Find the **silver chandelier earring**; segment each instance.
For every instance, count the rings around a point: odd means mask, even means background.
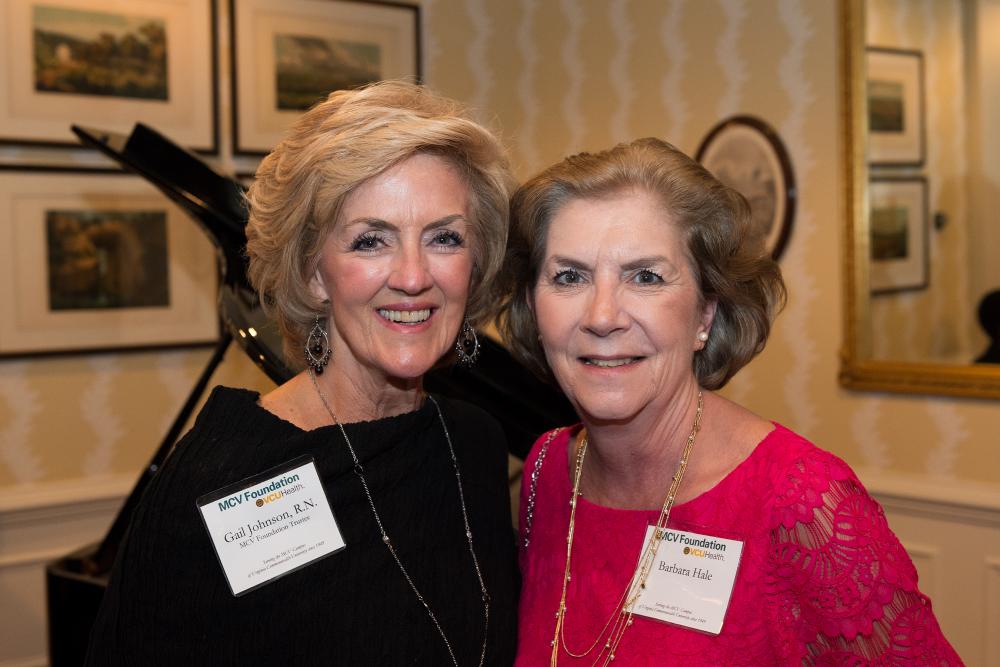
[[[458,355],[459,361],[462,365],[468,367],[473,365],[479,356],[480,346],[475,330],[471,325],[468,320],[465,320],[455,344],[455,349]]]
[[[322,374],[331,357],[332,352],[330,346],[328,332],[323,326],[319,317],[317,314],[313,327],[309,333],[304,346],[306,364],[311,368],[316,375]]]

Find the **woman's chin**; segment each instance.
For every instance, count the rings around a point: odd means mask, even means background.
[[[588,401],[577,405],[577,411],[584,420],[593,424],[606,424],[627,422],[635,417],[642,408],[630,402],[598,401]]]
[[[411,358],[384,360],[377,365],[380,372],[388,378],[404,382],[417,382],[436,365],[438,359],[422,355],[418,358]]]

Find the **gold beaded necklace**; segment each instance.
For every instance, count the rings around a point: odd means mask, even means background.
[[[696,437],[699,431],[703,409],[703,393],[699,390],[697,397],[697,409],[692,428],[665,499],[651,539],[643,550],[638,564],[629,582],[612,611],[610,616],[591,645],[581,652],[572,652],[567,645],[564,631],[568,609],[567,602],[567,590],[571,575],[572,548],[575,529],[575,519],[582,468],[587,451],[588,439],[586,434],[576,452],[573,489],[570,502],[571,508],[567,538],[567,548],[561,598],[556,615],[556,625],[551,647],[550,667],[557,667],[560,649],[564,650],[571,658],[582,658],[588,656],[600,643],[607,633],[607,638],[595,657],[593,665],[606,665],[615,659],[615,653],[627,629],[633,622],[633,607],[645,585],[646,580],[653,565],[658,547],[666,529],[670,513],[686,469]]]

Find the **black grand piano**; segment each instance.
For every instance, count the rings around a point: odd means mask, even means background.
[[[49,655],[52,667],[82,664],[89,633],[107,583],[108,575],[139,498],[170,452],[199,401],[229,346],[235,341],[274,383],[282,383],[294,374],[282,360],[280,339],[275,324],[267,319],[247,278],[244,252],[247,215],[243,200],[244,187],[149,127],[138,123],[128,136],[74,125],[73,130],[84,144],[97,149],[127,169],[145,178],[189,214],[214,244],[218,254],[220,282],[218,303],[221,323],[219,341],[200,377],[103,539],[48,565],[46,572],[49,631]],[[536,435],[557,425],[576,421],[571,406],[558,390],[543,383],[515,361],[503,347],[482,334],[478,337],[483,346],[477,365],[473,369],[451,368],[434,370],[424,382],[429,391],[470,401],[495,416],[504,429],[513,455],[523,459]]]

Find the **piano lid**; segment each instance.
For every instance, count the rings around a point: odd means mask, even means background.
[[[129,135],[73,125],[72,130],[84,144],[96,148],[128,170],[142,176],[188,213],[204,230],[222,255],[223,260],[221,268],[224,283],[249,288],[243,251],[246,242],[245,231],[247,213],[243,198],[245,188],[233,179],[219,173],[201,159],[144,124],[138,122]]]

